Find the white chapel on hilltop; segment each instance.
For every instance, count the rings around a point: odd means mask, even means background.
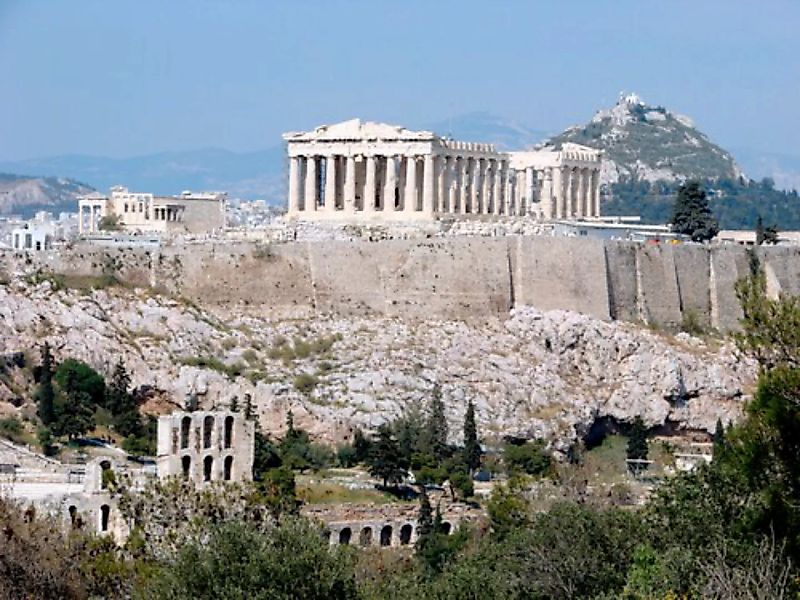
[[[550,149],[514,152],[498,152],[492,144],[455,141],[427,131],[412,131],[402,127],[354,119],[337,124],[321,126],[309,132],[284,133],[289,159],[289,198],[287,215],[290,219],[324,221],[395,221],[431,220],[444,217],[476,217],[491,218],[528,216],[535,219],[579,219],[599,216],[599,186],[601,151],[568,142],[558,151]]]

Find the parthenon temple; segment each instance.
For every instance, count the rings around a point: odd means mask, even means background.
[[[498,152],[492,144],[455,141],[427,131],[411,131],[402,127],[353,119],[338,124],[318,127],[314,131],[285,133],[289,158],[289,199],[287,216],[298,220],[333,221],[392,221],[429,220],[447,217],[474,217],[529,216],[536,219],[580,219],[600,216],[599,197],[601,151],[575,144],[564,144],[560,150],[548,149],[514,152]]]

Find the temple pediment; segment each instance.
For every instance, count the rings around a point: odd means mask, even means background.
[[[412,131],[403,127],[388,124],[369,121],[363,121],[357,118],[334,124],[320,126],[309,132],[296,132],[288,133],[283,136],[287,141],[338,141],[391,140],[431,140],[436,136],[430,131]]]

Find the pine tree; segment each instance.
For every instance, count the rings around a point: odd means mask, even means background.
[[[38,413],[41,420],[45,426],[49,426],[53,424],[55,420],[55,409],[54,405],[55,395],[53,384],[53,376],[54,372],[53,363],[53,359],[49,343],[45,342],[41,350],[41,361],[39,379],[39,386],[36,393],[35,398],[38,405]]]
[[[756,236],[756,245],[762,245],[765,240],[765,233],[762,216],[759,214],[757,217],[755,232]]]
[[[463,460],[471,474],[480,466],[481,456],[481,448],[478,440],[474,405],[471,398],[468,403],[464,424],[464,437]]]
[[[637,416],[634,420],[630,431],[627,446],[627,458],[630,460],[646,460],[648,456],[647,429],[641,416]],[[631,463],[631,470],[637,473],[640,468],[641,463]]]
[[[232,412],[239,412],[238,396],[234,396],[231,401],[229,406],[229,410]]]
[[[252,398],[250,394],[245,394],[244,412],[244,416],[246,420],[252,420],[254,416],[254,412],[252,404]]]
[[[672,228],[674,232],[686,235],[696,242],[711,240],[719,231],[718,224],[710,209],[706,193],[697,181],[691,181],[680,187],[675,202],[672,219]]]
[[[369,471],[372,476],[382,479],[384,488],[389,484],[395,485],[401,482],[407,475],[408,463],[401,454],[396,440],[393,436],[391,429],[386,423],[378,427],[378,433],[373,443],[368,462]]]

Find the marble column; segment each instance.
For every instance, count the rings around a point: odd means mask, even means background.
[[[552,195],[551,193],[552,218],[561,219],[563,215],[561,202],[563,194],[563,173],[561,167],[555,167],[551,169],[552,177]]]
[[[355,159],[354,155],[346,157],[345,170],[344,197],[344,209],[346,212],[351,214],[355,212],[356,190]]]
[[[317,157],[313,156],[308,156],[306,160],[305,187],[304,198],[304,211],[314,211],[317,209],[318,195]]]
[[[363,198],[363,213],[372,213],[375,211],[376,193],[376,165],[374,156],[366,156],[366,168],[364,189]]]
[[[494,172],[493,165],[495,161],[486,158],[483,162],[484,168],[483,166],[482,199],[482,214],[491,214],[492,210],[492,179]]]
[[[592,188],[593,210],[593,217],[601,217],[600,206],[600,174],[599,170],[594,170],[592,174]]]
[[[546,168],[543,173],[542,187],[540,196],[541,212],[543,219],[552,219],[553,217],[552,188],[553,190],[552,169]]]
[[[386,173],[384,185],[384,206],[383,210],[386,212],[391,212],[395,211],[395,200],[397,184],[396,174],[396,160],[394,156],[386,156]]]
[[[406,159],[406,175],[405,184],[404,207],[404,212],[409,213],[417,212],[417,199],[418,195],[417,184],[417,160],[415,156],[408,156]]]
[[[289,170],[289,197],[288,210],[289,214],[293,214],[299,211],[300,184],[299,179],[299,157],[290,157]]]
[[[330,212],[336,211],[336,183],[337,179],[336,170],[336,155],[328,155],[326,158],[324,204],[325,211]]]
[[[449,180],[450,158],[446,156],[441,156],[438,161],[437,194],[437,201],[436,212],[445,213],[448,211],[449,199]]]
[[[494,187],[493,191],[492,206],[492,212],[495,216],[501,214],[503,206],[503,187],[504,165],[501,160],[495,160],[494,176],[493,183]]]
[[[576,173],[578,182],[576,194],[576,210],[575,215],[578,219],[582,219],[584,216],[585,194],[585,184],[584,169],[582,168],[578,168]]]
[[[435,211],[435,156],[427,153],[424,157],[423,174],[423,201],[422,210],[425,215],[432,215]]]
[[[515,209],[514,202],[516,174],[515,170],[509,167],[506,173],[506,185],[504,203],[505,214],[508,216],[514,216]]]
[[[458,157],[452,157],[449,161],[450,165],[448,193],[448,204],[449,202],[448,212],[453,213],[458,213],[459,209],[460,170],[459,159]]]
[[[460,214],[465,214],[471,211],[470,184],[469,186],[470,166],[469,164],[470,160],[466,157],[461,158],[459,178],[460,187],[459,194],[459,210]]]
[[[483,164],[483,160],[477,158],[473,160],[472,185],[471,193],[472,203],[472,210],[473,214],[481,214],[483,201],[481,194]]]
[[[565,169],[565,191],[563,195],[563,207],[562,212],[563,218],[572,218],[572,205],[573,183],[573,174],[572,169]]]
[[[534,193],[535,191],[535,170],[531,167],[526,167],[525,172],[525,205],[527,214],[531,214],[533,211],[533,205],[535,197]]]

